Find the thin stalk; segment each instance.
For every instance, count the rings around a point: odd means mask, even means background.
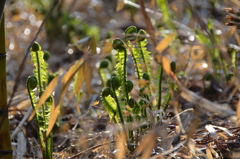
[[[161,107],[161,103],[162,93],[162,81],[163,69],[162,65],[158,66],[160,67],[159,72],[160,70],[159,75],[158,79],[159,77],[158,81],[159,79],[158,83],[159,81],[158,86],[158,96],[157,109],[158,111]]]
[[[35,119],[37,130],[38,139],[44,138],[41,136],[43,134],[38,130],[40,130],[39,127],[39,118],[37,113],[35,116]],[[28,92],[30,100],[33,110],[35,110],[34,100],[31,94],[31,90],[27,87]],[[42,148],[43,148],[42,144],[41,147]]]
[[[0,3],[0,21],[1,21],[4,15],[3,12],[4,14],[4,9],[6,1],[7,0],[1,0]]]
[[[142,49],[141,42],[138,42],[138,45],[140,52],[144,65],[145,68],[143,69],[147,72],[146,73],[150,75],[150,73],[148,69],[147,68],[147,62],[146,62],[144,54]]]
[[[102,84],[105,88],[106,86],[106,81],[105,83],[104,78],[102,74],[104,73],[102,73],[103,69],[101,68],[99,68],[98,72],[101,80],[102,82]]]
[[[126,83],[127,79],[127,76],[126,78],[127,74],[126,72],[127,58],[127,52],[125,48],[124,53],[124,81],[125,93],[127,102],[126,100],[127,104],[129,101],[129,96],[127,90],[127,81]]]
[[[53,145],[53,140],[52,131],[47,138],[46,141],[46,154],[48,159],[52,159]]]
[[[8,117],[7,98],[6,76],[6,58],[5,39],[5,32],[4,19],[4,15],[2,15],[1,23],[0,28],[0,73],[1,71],[0,80],[0,121],[1,125],[0,134],[0,159],[12,159],[12,150],[10,136],[10,130]]]
[[[134,63],[137,75],[137,76],[140,81],[141,78],[139,69],[138,65],[137,60],[133,52],[131,47],[129,47],[129,49],[131,53]],[[134,47],[136,46],[131,46]]]
[[[122,114],[119,102],[117,97],[116,92],[112,84],[112,88],[113,90],[114,96],[117,106],[117,108],[119,113],[120,119],[122,124],[124,124],[124,120]]]

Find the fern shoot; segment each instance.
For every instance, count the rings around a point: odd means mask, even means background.
[[[115,55],[117,62],[117,63],[115,67],[117,71],[117,73],[120,78],[121,83],[122,87],[121,87],[125,94],[126,98],[126,102],[128,102],[129,98],[127,90],[126,79],[127,79],[126,70],[127,55],[127,51],[124,45],[125,45],[123,41],[120,39],[115,39],[112,44],[113,47],[116,51],[117,49],[116,57]]]
[[[125,37],[126,43],[131,54],[133,59],[136,71],[137,76],[139,80],[140,80],[143,74],[142,66],[142,62],[143,63],[141,59],[142,59],[140,54],[139,53],[138,49],[139,49],[137,45],[135,44],[137,43],[131,43],[131,41],[136,40],[137,28],[135,26],[132,26],[128,27],[125,31]]]
[[[146,46],[148,43],[147,39],[145,38],[146,36],[146,32],[144,30],[140,30],[138,33],[137,38],[137,42],[138,48],[137,50],[139,55],[140,55],[143,62],[143,71],[147,73],[150,77],[152,77],[151,74],[151,67],[150,69],[151,58],[152,58],[149,51],[147,51],[147,47]]]
[[[109,65],[107,60],[102,60],[104,61],[101,61],[99,68],[99,74],[102,81],[103,86],[106,87],[107,83],[108,78],[107,80],[106,76],[107,78],[107,73],[106,69],[108,66]]]
[[[45,90],[48,83],[48,64],[44,61],[49,58],[50,54],[47,52],[44,53],[41,49],[41,46],[36,42],[34,42],[31,48],[31,60],[33,64],[35,67],[34,72],[34,76],[29,77],[27,83],[27,87],[29,95],[33,108],[36,112],[35,118],[37,125],[37,131],[43,155],[43,158],[49,159],[52,158],[52,150],[53,144],[52,137],[52,133],[50,133],[48,137],[46,137],[47,127],[49,123],[50,114],[52,103],[52,97],[49,97],[41,107],[40,111],[36,109],[36,104],[38,100]]]
[[[38,81],[38,84],[40,91],[43,91],[43,88],[44,86],[47,82],[48,77],[47,64],[44,59],[43,56],[44,58],[44,53],[41,49],[41,46],[36,42],[34,42],[31,50],[32,51],[31,54],[31,58],[32,62],[35,67],[34,72],[34,74]]]

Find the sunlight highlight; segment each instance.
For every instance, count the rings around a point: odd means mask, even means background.
[[[202,68],[208,68],[208,64],[207,63],[203,63],[202,66]]]
[[[73,54],[73,49],[68,49],[68,54]]]
[[[31,32],[32,31],[28,28],[27,27],[24,31],[25,36],[26,35],[29,35]]]

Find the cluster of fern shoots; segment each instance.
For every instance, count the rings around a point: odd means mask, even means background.
[[[116,65],[111,74],[109,79],[106,79],[106,73],[109,73],[109,67],[114,67],[109,65],[109,63],[114,65],[113,60],[107,57],[101,62],[100,66],[99,71],[105,86],[103,90],[101,95],[103,100],[103,104],[108,113],[111,120],[117,123],[122,123],[122,124],[140,120],[150,121],[149,120],[147,111],[157,111],[160,113],[166,108],[171,98],[170,90],[169,88],[168,92],[164,98],[164,102],[161,101],[162,98],[161,93],[162,76],[163,70],[160,64],[157,75],[153,75],[151,69],[150,64],[152,60],[151,52],[147,51],[146,45],[148,44],[146,31],[142,30],[137,31],[137,29],[135,26],[131,26],[126,29],[125,33],[125,37],[124,41],[120,39],[116,39],[112,41],[112,46],[116,51],[115,57],[116,61]],[[132,81],[128,80],[127,73],[127,61],[130,57],[128,56],[132,57],[135,68],[136,75],[138,83],[134,85]],[[131,92],[134,87],[139,90],[139,99],[135,99],[131,96]],[[152,97],[158,101],[153,103]],[[153,120],[159,120],[159,117],[155,117],[157,118]]]

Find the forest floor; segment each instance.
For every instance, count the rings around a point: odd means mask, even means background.
[[[79,1],[71,0],[59,2],[38,36],[36,40],[41,46],[43,50],[48,50],[51,55],[48,64],[50,73],[58,72],[64,74],[73,66],[75,62],[89,54],[89,63],[88,73],[84,74],[85,81],[80,92],[82,98],[77,98],[73,84],[70,85],[62,99],[60,114],[53,129],[54,158],[172,158],[240,158],[240,130],[239,123],[240,119],[239,82],[239,47],[240,43],[239,32],[236,26],[225,26],[227,13],[223,8],[240,8],[240,4],[234,0],[226,1],[194,1],[184,2],[180,0],[169,1],[168,5],[172,19],[177,27],[177,33],[176,40],[170,44],[166,39],[172,32],[171,28],[166,27],[163,21],[165,14],[158,9],[155,0],[144,1],[146,12],[141,10],[142,5],[137,3],[106,0],[99,1],[93,0],[85,0]],[[121,131],[123,131],[121,124],[110,121],[109,116],[102,103],[101,94],[103,86],[98,70],[100,63],[106,56],[114,54],[110,45],[115,38],[124,38],[124,31],[130,26],[135,26],[139,29],[144,29],[149,33],[147,49],[151,52],[151,69],[153,76],[157,73],[159,65],[168,63],[161,61],[163,56],[176,63],[176,71],[173,75],[165,65],[163,77],[163,95],[167,94],[168,79],[179,88],[171,90],[171,99],[160,120],[156,120],[160,110],[149,110],[148,115],[154,118],[126,124],[125,130],[134,130],[137,140],[126,148],[125,142],[131,143]],[[8,100],[15,93],[9,109],[9,117],[15,158],[38,158],[42,156],[37,137],[36,125],[34,120],[27,120],[31,114],[31,105],[26,86],[27,78],[33,74],[34,67],[28,54],[27,60],[23,64],[23,59],[43,20],[53,4],[49,2],[44,3],[27,1],[11,1],[6,5],[5,14],[7,61],[7,80]],[[135,74],[134,62],[129,58],[127,64],[127,78],[137,85],[138,81]],[[91,46],[90,41],[94,37],[96,54],[92,55],[85,49]],[[134,87],[131,96],[140,101],[138,87]],[[157,47],[164,39],[167,46],[162,50]],[[147,121],[149,125],[142,134],[138,132]],[[200,37],[215,38],[215,43],[210,42]],[[16,84],[16,78],[20,71],[20,80]],[[12,133],[20,126],[22,131]],[[236,56],[231,55],[229,51],[234,50]],[[149,21],[144,18],[144,13],[148,15]],[[218,55],[211,55],[213,49]],[[220,60],[220,67],[214,62]],[[17,90],[13,90],[14,84],[18,86]],[[20,65],[24,65],[24,70],[19,69]],[[22,120],[26,120],[23,125],[19,126]],[[229,25],[236,25],[239,19],[235,18],[236,23]],[[110,36],[109,40],[105,36]]]

